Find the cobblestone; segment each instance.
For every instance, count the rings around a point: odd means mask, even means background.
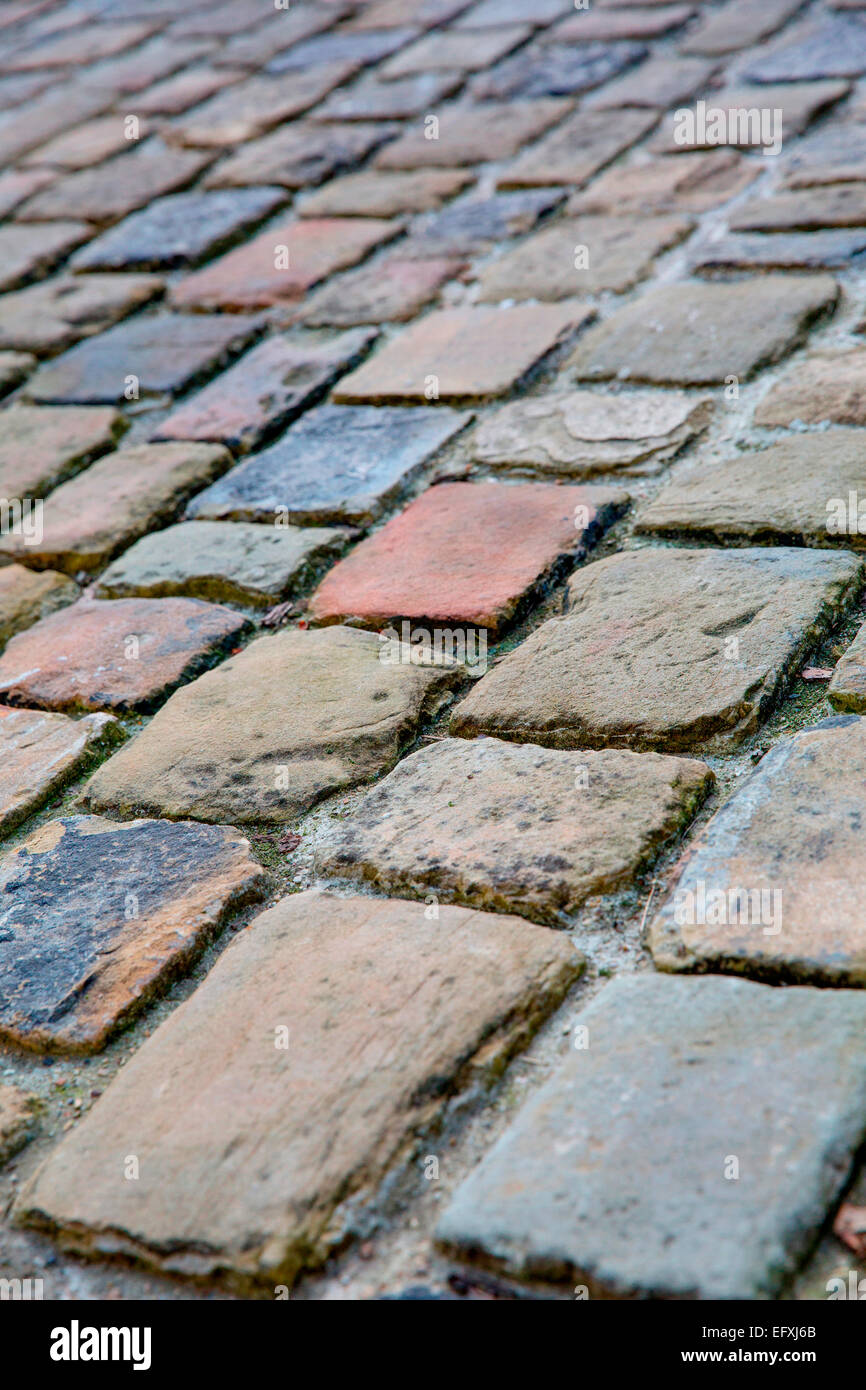
[[[0,347],[50,355],[106,328],[161,293],[164,283],[154,275],[95,275],[79,276],[65,275],[3,295],[0,301]]]
[[[217,521],[183,522],[142,538],[106,569],[97,584],[97,595],[104,598],[186,596],[258,607],[271,606],[286,598],[308,573],[340,553],[349,537],[347,531],[336,528],[272,526]]]
[[[97,1113],[67,1139],[54,1163],[22,1197],[21,1211],[79,1229],[81,1243],[98,1253],[107,1221],[124,1248],[163,1266],[201,1274],[233,1270],[239,1281],[292,1282],[303,1265],[321,1263],[338,1237],[328,1221],[345,1192],[361,1195],[382,1177],[387,1162],[406,1157],[412,1135],[431,1126],[445,1101],[446,1088],[495,1070],[556,1005],[582,964],[571,947],[551,933],[513,919],[446,908],[432,934],[421,907],[308,894],[287,898],[259,919],[219,961],[206,982],[125,1069]],[[140,1155],[141,1184],[132,1195],[115,1159],[118,1143]],[[292,1047],[287,1056],[261,1046],[261,1028],[286,1027]],[[208,1061],[216,1047],[224,1061],[217,1077]],[[311,1086],[319,1097],[314,1119],[308,1110]],[[369,1000],[362,1013],[357,1007],[358,990]],[[214,1136],[222,1159],[214,1161]]]
[[[866,721],[858,717],[834,717],[777,745],[711,821],[691,849],[689,860],[651,926],[650,941],[657,966],[665,970],[713,969],[799,983],[862,985],[866,980],[862,921],[856,906],[856,860],[859,831],[859,791],[866,764]]]
[[[0,538],[0,554],[25,561],[30,565],[74,574],[101,569],[118,551],[151,529],[174,518],[192,494],[227,469],[231,457],[218,445],[195,443],[168,443],[135,446],[110,453],[51,492],[41,537],[11,533]]]
[[[37,1108],[36,1098],[14,1086],[0,1085],[0,1166],[18,1152],[30,1139],[38,1127]]]
[[[484,738],[474,741],[444,740],[405,758],[375,789],[367,793],[355,813],[333,827],[317,848],[316,865],[324,875],[366,882],[401,896],[424,897],[433,891],[440,900],[472,904],[488,911],[512,912],[555,926],[590,896],[614,891],[628,882],[688,820],[712,786],[712,773],[700,762],[613,750],[594,753],[552,750]]]
[[[222,249],[240,234],[262,221],[285,200],[279,189],[260,188],[231,191],[193,192],[159,199],[92,242],[73,258],[72,265],[75,270],[110,269],[172,269],[191,266]]]
[[[153,437],[158,440],[194,440],[222,442],[242,452],[254,447],[269,433],[290,422],[304,407],[320,397],[340,374],[360,358],[375,336],[372,330],[356,329],[324,343],[271,336],[253,348],[224,374],[186,401],[161,424]]]
[[[756,728],[794,664],[853,599],[862,581],[862,564],[852,555],[786,548],[732,550],[651,549],[615,555],[579,570],[570,580],[567,614],[547,621],[478,683],[452,716],[451,731],[465,737],[486,733],[559,747],[620,746],[678,751],[714,741],[730,747]],[[618,674],[613,686],[602,654]]]
[[[589,1298],[824,1299],[837,1272],[857,1263],[836,1205],[866,1201],[862,1069],[863,953],[857,908],[866,676],[863,433],[866,6],[857,0],[292,0],[9,0],[0,7],[0,981],[0,1150],[29,1139],[0,1170],[0,1298],[36,1271],[45,1299],[222,1301],[231,1297],[332,1299],[555,1300]],[[708,882],[766,917],[729,924],[704,911]],[[139,1182],[127,1182],[121,1159],[144,1154]]]
[[[3,411],[3,436],[0,440],[0,491],[7,498],[41,495],[84,467],[91,459],[107,451],[129,425],[113,407],[72,406],[52,408],[14,403]]]
[[[0,1018],[0,1036],[27,1048],[50,1051],[94,1051],[189,961],[233,910],[263,896],[267,881],[246,840],[231,828],[139,820],[123,826],[91,816],[74,816],[47,823],[0,861],[0,880],[4,893],[0,969],[4,987]]]
[[[250,457],[194,498],[187,512],[191,517],[274,523],[282,517],[294,523],[306,524],[339,521],[362,525],[381,515],[440,448],[469,422],[472,415],[444,408],[403,410],[385,407],[340,407],[324,405],[307,412],[281,439],[267,449]]]
[[[230,252],[209,266],[180,281],[172,292],[173,303],[183,307],[246,310],[266,307],[301,298],[305,292],[334,272],[353,265],[378,245],[393,236],[397,229],[393,223],[379,219],[335,219],[299,220],[260,234],[256,239]]]
[[[829,276],[794,278],[767,276],[734,283],[688,283],[653,289],[586,333],[570,362],[578,379],[615,378],[686,385],[706,385],[732,377],[743,380],[757,369],[782,357],[801,341],[806,329],[819,315],[834,306],[839,291]]]
[[[863,386],[863,372],[866,367],[866,352],[855,349],[845,353],[815,354],[799,363],[781,378],[756,408],[754,418],[755,425],[770,427],[792,425],[796,420],[813,425],[825,421],[846,425],[866,425],[866,398]]]
[[[166,315],[131,319],[81,343],[43,365],[27,382],[26,395],[30,400],[64,404],[120,403],[143,396],[179,393],[230,360],[259,332],[260,321],[252,316],[198,316]]]
[[[579,1026],[589,1029],[590,1047],[573,1051],[456,1195],[437,1228],[440,1240],[459,1251],[477,1252],[515,1274],[552,1277],[609,1297],[771,1298],[817,1234],[827,1205],[833,1201],[863,1130],[864,1060],[860,1040],[866,1014],[866,998],[856,992],[780,991],[737,980],[674,981],[645,977],[616,980],[579,1017]],[[734,1152],[742,1166],[739,1182],[724,1181],[726,1156]]]
[[[862,441],[858,430],[836,429],[818,434],[795,435],[755,452],[746,453],[671,482],[654,500],[640,518],[639,530],[669,536],[679,534],[754,543],[780,542],[814,546],[841,545],[852,550],[865,547],[866,539],[858,530],[859,515],[849,524],[849,499],[862,477]]]
[[[333,791],[364,782],[391,766],[425,713],[460,678],[458,665],[422,666],[410,662],[382,663],[378,636],[341,626],[314,632],[289,631],[258,639],[239,654],[175,694],[139,736],[98,770],[84,791],[84,804],[93,809],[127,812],[135,807],[150,808],[152,813],[214,821],[289,821]],[[97,606],[115,608],[124,602],[151,611],[158,600],[117,600]],[[163,605],[192,605],[193,600],[160,600]]]
[[[105,714],[90,714],[76,720],[60,713],[46,713],[0,705],[0,836],[5,836],[26,819],[67,783],[74,780],[103,753],[123,739],[123,728],[113,716]]]
[[[379,628],[399,618],[450,625],[461,624],[497,631],[512,619],[531,594],[604,530],[628,501],[627,493],[595,487],[561,487],[545,483],[524,483],[511,486],[454,482],[429,489],[332,569],[311,597],[310,613],[319,622],[330,623],[351,619]]]
[[[242,615],[198,600],[175,598],[148,601],[133,599],[95,602],[84,599],[49,616],[10,640],[0,660],[0,697],[6,703],[53,710],[151,710],[165,695],[214,660],[240,636],[248,624]]]
[[[593,314],[584,305],[526,305],[500,309],[478,307],[439,311],[423,319],[390,342],[353,373],[342,379],[334,394],[336,401],[350,403],[370,401],[380,403],[478,399],[502,395],[517,385],[537,363]]]
[[[513,402],[486,418],[473,437],[473,458],[487,465],[569,475],[591,474],[624,468],[634,472],[652,472],[705,427],[711,408],[709,400],[695,402],[683,395],[637,391],[615,397],[587,391],[573,391],[533,397]]]

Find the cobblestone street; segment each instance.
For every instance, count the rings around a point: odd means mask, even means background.
[[[698,1299],[826,1301],[866,1274],[866,440],[866,0],[4,0],[0,19],[0,1292],[39,1279],[44,1300]]]

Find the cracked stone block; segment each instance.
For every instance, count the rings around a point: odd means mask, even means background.
[[[292,895],[261,915],[224,952],[199,988],[149,1038],[113,1081],[100,1102],[65,1139],[20,1198],[17,1218],[64,1233],[83,1251],[96,1255],[109,1244],[168,1272],[227,1277],[237,1287],[291,1283],[303,1267],[320,1265],[341,1241],[351,1210],[369,1202],[389,1168],[404,1168],[420,1136],[434,1145],[437,1121],[450,1096],[472,1086],[486,1089],[558,1004],[583,967],[582,957],[560,935],[515,919],[445,907],[431,929],[421,905],[305,893]],[[140,1181],[127,1182],[118,1155],[133,1151],[140,1159]]]
[[[477,740],[445,739],[410,755],[368,793],[353,813],[325,830],[315,849],[316,870],[322,875],[368,883],[392,895],[426,898],[432,891],[440,901],[460,902],[491,911],[512,912],[549,925],[560,925],[590,897],[626,888],[692,816],[713,785],[713,775],[703,762],[616,750],[577,753],[484,738]]]
[[[568,363],[579,380],[614,378],[662,384],[705,385],[724,381],[729,375],[744,380],[756,370],[780,359],[798,345],[815,319],[835,307],[839,292],[835,281],[827,275],[797,277],[768,275],[732,283],[688,282],[652,288],[599,325],[589,328]]]
[[[423,308],[438,298],[443,285],[454,279],[463,268],[464,262],[454,259],[403,259],[399,251],[338,277],[306,297],[297,316],[298,321],[312,327],[347,327],[365,324],[377,325],[411,320]]]
[[[95,600],[84,599],[47,617],[10,640],[0,658],[0,701],[11,705],[64,711],[101,710],[151,712],[170,692],[208,666],[240,638],[250,624],[243,615],[220,606],[186,598]]]
[[[0,1088],[0,1167],[25,1146],[35,1133],[38,1126],[37,1112],[38,1102],[36,1097],[13,1086],[4,1084]]]
[[[101,269],[173,269],[197,265],[201,261],[226,249],[231,243],[256,226],[286,200],[282,189],[263,187],[181,193],[158,199],[92,241],[72,259],[72,268],[76,270]]]
[[[389,403],[438,400],[468,400],[499,396],[515,387],[541,361],[593,315],[593,310],[581,304],[567,303],[560,305],[525,304],[503,309],[481,306],[437,310],[414,323],[338,384],[333,399],[350,404],[365,402]]]
[[[796,32],[791,32],[770,48],[758,52],[743,70],[745,78],[762,83],[808,81],[817,79],[861,76],[866,70],[866,23],[862,17],[854,15],[832,14],[797,26]]]
[[[429,139],[421,122],[385,147],[374,159],[375,167],[381,169],[410,169],[427,166],[456,167],[510,157],[573,109],[570,100],[547,99],[473,105],[458,103],[444,107],[439,114],[438,139]],[[539,179],[540,183],[557,181]]]
[[[533,299],[547,301],[611,290],[619,292],[632,287],[648,273],[656,257],[686,238],[693,224],[682,218],[644,218],[640,223],[628,218],[588,217],[575,220],[558,220],[482,268],[479,276],[480,302]]]
[[[155,275],[140,274],[118,275],[105,274],[81,276],[64,275],[5,294],[0,299],[0,348],[30,351],[38,355],[50,355],[72,345],[80,339],[100,332],[152,299],[163,290],[163,281]]]
[[[53,491],[44,507],[39,536],[28,535],[25,527],[0,535],[0,555],[24,561],[33,568],[47,568],[74,575],[99,569],[124,547],[151,529],[174,519],[195,491],[213,481],[231,462],[228,452],[218,445],[191,443],[144,444],[110,453]]]
[[[272,523],[281,518],[299,525],[316,525],[333,521],[356,524],[369,524],[397,499],[422,468],[474,418],[467,412],[458,413],[445,407],[407,410],[402,408],[323,405],[305,413],[274,445],[246,459],[193,499],[186,510],[189,517]]]
[[[471,91],[477,100],[503,100],[577,95],[608,81],[643,58],[647,51],[643,44],[628,42],[610,44],[589,41],[573,45],[528,46],[474,79]]]
[[[866,711],[866,624],[858,630],[852,642],[838,662],[828,688],[828,699],[836,709],[861,713]]]
[[[35,572],[19,564],[6,564],[0,567],[0,650],[11,637],[79,597],[78,586],[66,576],[52,571]]]
[[[681,534],[751,544],[783,543],[816,546],[840,545],[858,549],[866,547],[866,515],[860,531],[856,494],[863,481],[863,444],[860,430],[840,428],[814,433],[792,435],[758,451],[748,451],[708,467],[699,467],[668,484],[647,507],[638,523],[639,531],[671,536]],[[853,516],[849,516],[851,494],[855,497]]]
[[[567,476],[577,476],[622,469],[642,473],[659,473],[660,465],[706,428],[712,408],[710,399],[698,400],[676,392],[635,391],[614,396],[584,390],[526,397],[503,406],[480,423],[471,441],[472,457],[492,467],[517,468]]]
[[[15,288],[31,279],[37,278],[49,272],[75,248],[90,235],[90,228],[79,222],[61,221],[42,225],[8,223],[0,227],[0,292]]]
[[[523,1105],[515,1121],[457,1190],[439,1221],[437,1237],[449,1252],[497,1266],[512,1275],[585,1285],[591,1296],[744,1300],[776,1298],[816,1241],[830,1209],[839,1198],[864,1131],[866,997],[854,991],[782,990],[732,978],[682,979],[646,974],[613,980],[577,1017],[589,1045],[570,1049],[549,1081]],[[731,1155],[739,1159],[739,1181],[728,1181]]]
[[[101,223],[117,221],[156,198],[182,188],[193,181],[214,157],[197,151],[173,149],[154,137],[101,165],[64,175],[30,199],[19,215],[35,221],[75,218]]]
[[[335,272],[352,266],[397,233],[399,225],[387,220],[354,218],[350,219],[311,219],[294,221],[261,234],[198,271],[182,279],[172,288],[171,297],[174,304],[183,308],[237,310],[259,309],[301,299],[309,289]]]
[[[729,550],[643,549],[619,553],[580,568],[569,580],[566,613],[547,621],[480,680],[451,716],[451,733],[467,738],[484,732],[513,740],[566,748],[615,746],[678,752],[700,745],[702,751],[735,747],[759,726],[798,665],[853,601],[863,581],[864,563],[853,554],[777,547]]]
[[[6,835],[42,806],[68,783],[76,779],[102,754],[124,739],[124,729],[112,715],[94,714],[75,719],[62,714],[0,706],[0,836]]]
[[[536,144],[529,148],[500,174],[496,186],[502,189],[551,185],[581,186],[619,155],[643,138],[656,123],[656,113],[641,108],[620,108],[613,119],[607,112],[580,111],[564,121]]]
[[[408,213],[438,210],[444,202],[461,192],[473,182],[473,175],[467,170],[424,169],[398,172],[362,171],[346,174],[329,182],[317,191],[308,195],[297,209],[299,217],[363,216],[389,218]]]
[[[837,425],[866,425],[866,350],[856,348],[845,352],[815,353],[795,365],[774,385],[755,409],[754,422],[758,426],[773,427],[789,425],[796,421],[814,425],[828,420]]]
[[[649,941],[657,968],[670,971],[727,971],[768,980],[836,986],[866,985],[866,932],[858,905],[861,790],[866,769],[866,719],[844,715],[830,718],[775,745],[708,823],[689,850],[667,898],[652,922]]]
[[[129,425],[115,408],[104,406],[34,406],[15,403],[0,413],[0,494],[8,499],[41,496],[64,480],[80,470],[92,459],[110,449]]]
[[[221,442],[240,452],[246,452],[300,413],[306,406],[316,401],[341,374],[359,361],[377,334],[374,329],[356,328],[323,343],[277,336],[265,339],[203,389],[180,405],[158,428],[153,437],[157,440],[196,440]]]
[[[128,813],[134,808],[152,814],[216,821],[286,823],[334,791],[364,783],[390,768],[423,719],[461,678],[462,668],[455,662],[420,666],[408,660],[389,663],[380,660],[382,645],[375,633],[334,626],[314,631],[285,630],[255,640],[240,653],[176,693],[137,737],[99,769],[82,792],[82,802],[88,809]],[[161,602],[190,604],[195,601],[176,599]]]
[[[205,187],[245,187],[250,185],[275,184],[290,190],[303,190],[361,162],[393,133],[393,125],[380,123],[347,123],[321,124],[299,121],[280,127],[259,139],[242,146],[210,172],[205,180]]]
[[[184,522],[143,537],[109,566],[97,583],[96,597],[104,598],[185,596],[266,608],[286,598],[345,548],[349,534],[345,529],[267,525],[217,521]]]
[[[471,625],[497,632],[516,617],[531,597],[576,560],[579,550],[593,543],[629,502],[626,493],[608,488],[552,485],[547,483],[505,484],[456,482],[439,484],[418,496],[405,510],[356,547],[325,576],[310,600],[309,613],[320,624],[350,620],[379,628],[398,618]]]
[[[68,1053],[94,1052],[192,963],[200,951],[239,908],[266,896],[269,878],[251,854],[249,842],[233,828],[144,820],[120,824],[94,816],[70,816],[45,824],[0,860],[3,907],[0,917],[0,1038],[32,1050]]]
[[[140,396],[178,394],[223,366],[261,331],[261,319],[250,316],[164,314],[159,316],[134,318],[72,347],[66,353],[43,364],[27,384],[25,394],[30,399],[43,402],[76,403],[124,403],[132,384]]]

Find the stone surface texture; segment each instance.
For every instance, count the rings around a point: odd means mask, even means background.
[[[7,834],[67,783],[79,775],[98,755],[123,739],[123,728],[113,716],[104,714],[87,715],[77,720],[61,714],[0,706],[0,835]]]
[[[863,1271],[853,1228],[866,1204],[862,1047],[866,954],[860,939],[866,639],[866,0],[488,0],[7,0],[0,4],[0,961],[0,1300],[35,1270],[48,1301],[572,1301],[576,1298],[817,1301]],[[254,887],[238,906],[219,874],[232,862]],[[645,1375],[656,1349],[637,1339],[629,1351]]]
[[[455,1195],[437,1227],[440,1241],[520,1275],[544,1276],[586,1286],[592,1296],[718,1299],[772,1299],[815,1237],[828,1207],[837,1197],[864,1127],[866,997],[863,993],[773,989],[737,979],[674,980],[645,976],[615,981],[578,1016],[588,1032],[588,1047],[572,1051],[549,1082],[522,1109],[515,1123]],[[725,1180],[727,1156],[739,1158],[739,1181]]]
[[[617,750],[577,753],[483,738],[476,741],[444,740],[407,757],[365,797],[355,814],[338,823],[317,847],[316,862],[321,874],[365,882],[400,895],[425,897],[432,889],[443,900],[472,904],[490,911],[512,912],[555,926],[588,897],[620,889],[686,823],[711,788],[713,774],[699,761]]]
[[[219,606],[192,599],[169,598],[151,601],[129,599],[101,602],[85,599],[52,614],[10,640],[0,660],[0,699],[7,703],[43,709],[72,710],[151,710],[170,691],[204,667],[241,635],[247,624],[243,616]]]
[[[263,896],[268,878],[251,854],[248,841],[232,828],[140,820],[121,825],[94,816],[74,816],[48,822],[0,860],[3,906],[0,918],[0,977],[3,981],[0,1036],[39,1051],[94,1051],[200,950],[233,911]]]
[[[557,1002],[580,970],[580,956],[553,932],[510,918],[446,907],[432,932],[420,906],[306,893],[286,899],[263,915],[226,952],[200,990],[159,1030],[22,1198],[20,1209],[28,1220],[77,1230],[79,1246],[97,1253],[107,1240],[170,1271],[232,1274],[243,1283],[291,1283],[304,1265],[320,1263],[339,1239],[341,1198],[367,1191],[434,1121],[449,1092],[497,1072]],[[141,1181],[135,1188],[123,1179],[117,1145],[140,1156]],[[288,1050],[274,1047],[274,1028],[287,1030]],[[366,993],[363,1012],[357,1006],[359,989]]]
[[[146,805],[153,814],[209,820],[290,820],[332,791],[366,781],[391,766],[423,715],[457,680],[461,671],[454,662],[423,666],[409,662],[382,663],[377,635],[337,626],[314,632],[287,631],[257,639],[241,653],[177,693],[129,745],[100,768],[83,791],[84,805],[125,814]]]
[[[429,489],[372,536],[360,544],[326,576],[311,598],[310,613],[318,623],[332,623],[351,618],[379,628],[393,619],[404,618],[471,625],[496,632],[512,620],[529,594],[577,557],[578,548],[591,544],[626,504],[628,495],[610,488],[562,487],[541,482],[507,485],[454,482]]]
[[[602,559],[580,569],[570,578],[567,613],[547,621],[480,681],[453,713],[451,731],[467,738],[482,732],[557,747],[621,746],[676,751],[714,742],[729,747],[756,729],[794,665],[853,600],[863,580],[863,564],[854,555],[779,547],[732,550],[645,549]]]

